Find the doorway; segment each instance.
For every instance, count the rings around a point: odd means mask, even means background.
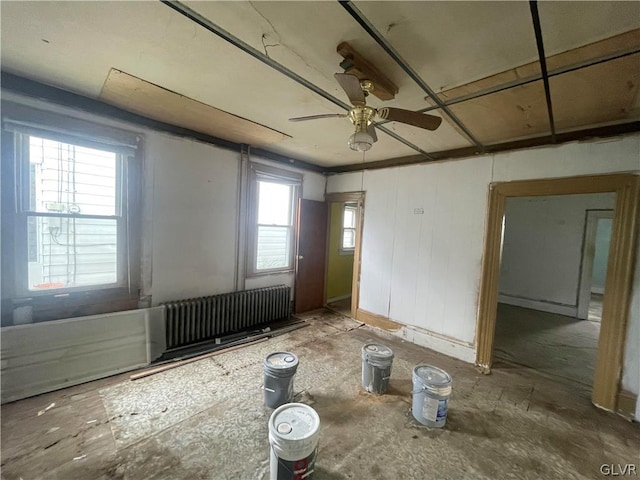
[[[495,333],[503,226],[506,198],[518,197],[615,192],[616,202],[612,226],[611,244],[608,262],[602,317],[591,402],[602,408],[615,411],[618,404],[623,357],[631,295],[640,203],[640,176],[631,174],[605,175],[496,183],[490,186],[488,211],[482,271],[482,281],[480,290],[476,342],[476,366],[484,373],[490,373],[493,359],[493,348]]]
[[[327,225],[328,225],[325,282],[325,306],[343,315],[355,318],[358,305],[359,276],[362,222],[364,207],[364,192],[353,192],[351,193],[329,194],[326,200],[328,204]]]
[[[582,268],[580,280],[580,289],[578,299],[578,318],[600,322],[602,315],[602,299],[603,301],[610,242],[613,217],[613,210],[588,210],[586,214],[585,236],[582,261]]]
[[[610,232],[605,223],[600,226],[600,236],[596,239],[596,222],[591,226],[591,217],[598,216],[611,221],[615,204],[615,193],[506,198],[494,350],[494,356],[503,368],[525,367],[577,388],[585,394],[590,395],[595,369],[601,319],[596,310],[603,293]],[[586,311],[583,317],[579,314],[582,289],[588,290],[584,300]],[[587,319],[590,304],[592,308],[592,320]],[[596,291],[591,302],[589,295],[593,287]]]

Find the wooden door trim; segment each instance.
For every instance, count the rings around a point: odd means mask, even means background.
[[[580,194],[615,192],[616,196],[604,297],[602,318],[592,396],[593,404],[608,410],[615,410],[622,372],[623,355],[630,305],[639,223],[638,218],[640,211],[640,176],[632,174],[612,174],[591,176],[495,183],[490,186],[478,312],[476,343],[476,366],[484,373],[489,373],[492,362],[496,317],[502,235],[502,223],[506,198],[515,197]]]
[[[359,289],[361,266],[362,231],[363,229],[365,191],[359,191],[357,192],[352,192],[330,193],[325,195],[325,201],[329,204],[333,203],[356,202],[358,206],[356,222],[356,230],[354,254],[354,263],[352,279],[351,298],[351,317],[356,319],[359,305]],[[330,226],[328,222],[327,237],[327,249],[328,251],[329,233]],[[324,296],[326,304],[326,280],[327,276],[325,273],[325,292]],[[330,212],[330,207],[328,204],[328,211]],[[328,254],[327,256],[327,264],[328,262]]]

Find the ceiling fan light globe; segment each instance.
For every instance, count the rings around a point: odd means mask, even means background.
[[[350,136],[348,142],[349,148],[355,151],[361,152],[369,150],[374,142],[374,140],[372,136],[366,132],[356,132]]]

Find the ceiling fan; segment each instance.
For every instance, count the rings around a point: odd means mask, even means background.
[[[333,75],[347,95],[353,107],[346,114],[324,114],[290,118],[289,120],[295,122],[327,118],[349,118],[355,127],[355,132],[350,136],[348,144],[353,151],[367,151],[378,140],[373,123],[374,118],[399,122],[430,130],[436,130],[442,122],[442,118],[435,116],[398,108],[391,107],[373,108],[366,105],[366,98],[373,89],[373,83],[368,80],[360,80],[356,76],[345,73],[337,73]]]

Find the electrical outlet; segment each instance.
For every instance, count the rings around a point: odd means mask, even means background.
[[[413,213],[416,214],[424,214],[424,208],[414,208]]]

